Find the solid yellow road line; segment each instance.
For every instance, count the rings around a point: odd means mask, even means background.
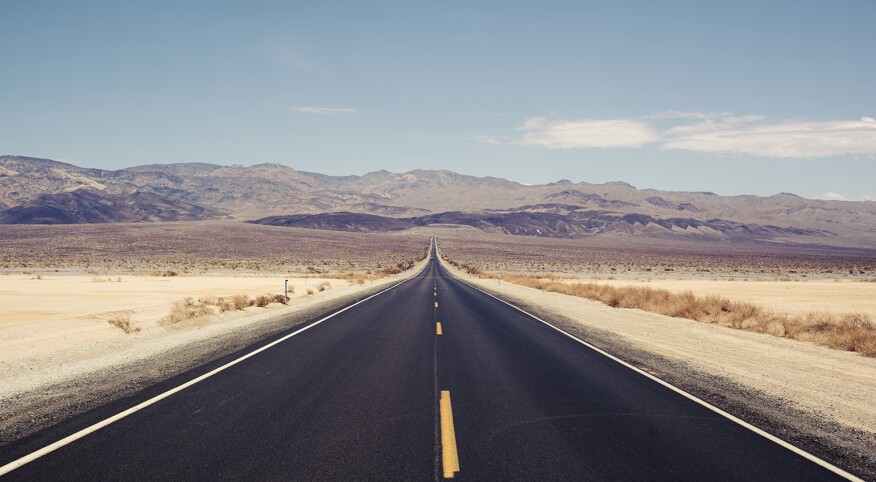
[[[440,322],[438,322],[436,323],[437,327],[436,329],[437,331],[437,335],[442,335],[442,326]]]
[[[449,391],[441,391],[440,405],[441,429],[443,472],[444,478],[454,478],[455,474],[460,471],[454,425],[453,422],[450,395]]]

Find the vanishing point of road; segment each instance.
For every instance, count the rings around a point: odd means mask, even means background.
[[[760,434],[527,314],[450,276],[440,263],[434,246],[430,261],[419,275],[334,313],[297,326],[234,354],[52,427],[4,448],[0,458],[4,480],[435,480],[446,478],[481,480],[836,480],[847,474]]]

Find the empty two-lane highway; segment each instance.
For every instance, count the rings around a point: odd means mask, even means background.
[[[516,309],[449,276],[435,257],[418,276],[325,319],[316,320],[242,352],[241,356],[272,343],[268,348],[230,365],[200,370],[134,401],[117,401],[94,413],[78,417],[4,448],[0,458],[9,480],[174,480],[178,479],[277,480],[432,480],[446,477],[469,480],[601,480],[656,479],[835,480],[840,475],[592,349]],[[179,384],[194,379],[198,380],[179,390]]]

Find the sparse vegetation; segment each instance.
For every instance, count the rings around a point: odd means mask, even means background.
[[[234,311],[240,311],[252,306],[265,308],[272,302],[287,305],[291,299],[282,294],[270,294],[260,295],[253,298],[242,293],[231,297],[219,297],[211,296],[195,299],[188,297],[181,301],[175,303],[171,309],[170,313],[159,321],[160,324],[165,325],[213,314]]]
[[[159,320],[159,324],[166,325],[172,324],[191,319],[207,315],[212,314],[213,310],[202,300],[194,301],[192,297],[187,297],[182,301],[176,302],[171,309],[170,314]]]
[[[866,356],[876,357],[876,324],[865,314],[834,315],[827,313],[811,313],[804,316],[794,316],[772,312],[752,303],[736,302],[717,296],[697,296],[690,292],[678,293],[647,287],[620,287],[591,283],[577,283],[569,284],[528,275],[492,274],[488,277],[545,291],[565,294],[600,301],[611,307],[639,309],[674,317],[683,318],[804,341],[809,341],[831,348],[858,352]]]
[[[291,299],[287,296],[281,294],[274,295],[274,298],[271,300],[274,302],[280,303],[284,305],[287,305],[290,300]],[[290,290],[291,294],[292,290]]]
[[[125,332],[126,334],[130,334],[135,333],[141,331],[140,327],[133,324],[131,320],[129,315],[116,315],[109,319],[108,322],[109,324],[118,328]]]

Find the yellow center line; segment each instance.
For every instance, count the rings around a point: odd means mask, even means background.
[[[435,308],[438,308],[438,303],[439,302],[435,301]]]
[[[454,478],[456,473],[460,471],[455,433],[450,396],[450,392],[442,389],[440,401],[441,431],[442,449],[443,471],[444,478]]]
[[[440,322],[438,322],[436,323],[437,327],[436,329],[437,331],[437,335],[442,335],[442,326]]]

